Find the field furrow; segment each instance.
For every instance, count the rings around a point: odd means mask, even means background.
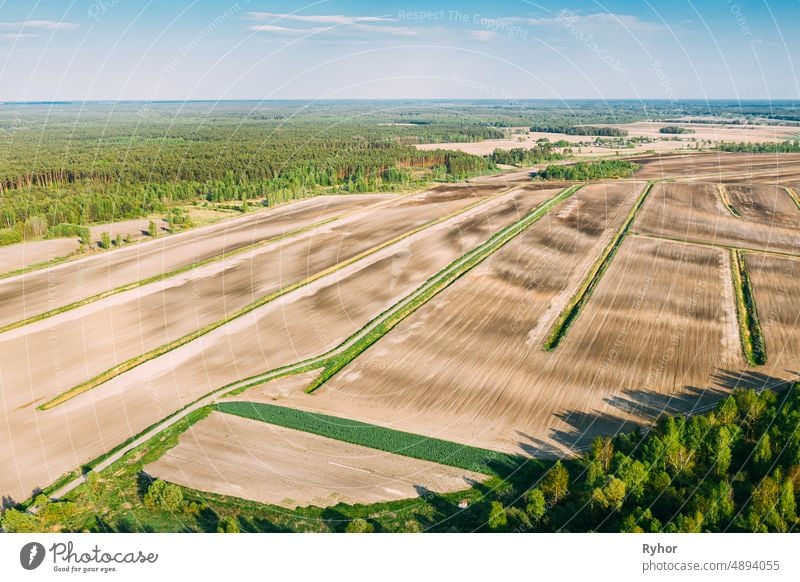
[[[797,374],[800,370],[800,259],[782,258],[746,253],[746,260],[755,302],[758,307],[759,319],[768,356],[768,360],[763,372],[777,376],[785,376],[787,372]]]
[[[716,184],[704,184],[659,183],[655,185],[633,226],[633,230],[645,234],[676,239],[787,253],[800,253],[800,237],[797,233],[800,226],[800,213],[782,188],[771,186],[726,186],[725,190],[731,205],[741,216],[734,216],[726,207]]]
[[[284,383],[274,391],[269,384],[252,389],[237,398],[263,401],[350,418],[392,428],[481,447],[519,453],[533,447],[522,436],[530,427],[529,418],[547,419],[560,407],[552,395],[557,386],[541,377],[557,357],[540,349],[544,335],[595,259],[627,217],[643,184],[618,183],[593,185],[584,188],[416,312],[309,397]],[[562,373],[568,376],[587,356],[561,361]]]
[[[6,444],[0,459],[11,462],[14,456],[24,454],[30,461],[17,473],[11,470],[0,485],[0,491],[16,491],[49,482],[61,473],[91,459],[200,396],[236,380],[320,353],[332,348],[426,280],[431,275],[556,193],[533,185],[447,222],[431,227],[364,260],[348,266],[289,295],[285,295],[193,341],[121,375],[97,389],[45,412],[35,412],[32,401],[45,397],[36,388],[3,392],[12,403],[5,421],[14,428],[14,437]],[[57,442],[39,439],[39,430],[67,436]]]
[[[185,268],[257,243],[287,234],[310,225],[386,200],[387,196],[377,195],[321,197],[254,214],[123,248],[6,279],[0,280],[0,330],[14,323],[39,316],[67,305],[82,301],[140,281]]]

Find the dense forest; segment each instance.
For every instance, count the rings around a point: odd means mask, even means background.
[[[489,158],[496,164],[501,164],[517,166],[527,166],[545,162],[561,160],[566,159],[566,154],[558,149],[558,144],[552,144],[548,142],[539,143],[535,148],[513,148],[509,150],[495,149]]]
[[[692,129],[680,126],[671,125],[659,128],[659,133],[664,134],[687,134],[696,133]]]
[[[795,387],[781,395],[769,390],[758,393],[750,389],[736,389],[709,414],[690,416],[663,416],[648,434],[635,432],[614,438],[596,439],[589,453],[577,461],[556,462],[533,487],[515,488],[489,503],[485,516],[488,529],[499,530],[643,532],[789,532],[798,526],[797,502],[800,488],[800,391]]]
[[[34,108],[15,119],[3,119],[7,147],[0,149],[0,245],[28,238],[66,232],[62,225],[84,225],[167,212],[174,205],[204,200],[213,203],[235,200],[252,200],[268,206],[322,192],[357,192],[393,190],[429,180],[459,180],[495,169],[492,159],[448,150],[419,151],[410,144],[433,141],[470,141],[503,136],[495,127],[447,119],[436,124],[386,123],[356,119],[333,122],[322,114],[295,119],[263,118],[239,109],[223,108],[221,112],[178,111],[158,108],[140,114],[121,106],[121,111],[90,109],[88,113],[67,108],[50,114]]]
[[[581,162],[565,165],[550,165],[538,173],[539,178],[551,180],[580,181],[598,179],[620,178],[632,176],[639,166],[632,162],[625,160],[602,160],[589,162]]]
[[[723,143],[718,145],[716,149],[720,151],[731,152],[766,153],[800,153],[800,141],[797,140],[793,141],[774,142],[758,143],[748,143],[744,142],[734,143]]]
[[[620,128],[612,127],[584,126],[548,125],[535,125],[530,127],[531,132],[557,133],[562,134],[580,136],[624,137],[628,135],[628,131]]]

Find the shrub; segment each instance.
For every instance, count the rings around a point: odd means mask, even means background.
[[[49,227],[45,236],[46,239],[74,237],[79,237],[81,244],[90,244],[91,238],[90,230],[84,226],[68,223],[61,223],[56,225]]]
[[[351,521],[347,526],[345,531],[348,533],[370,533],[374,532],[374,526],[364,519],[362,518],[356,518]]]
[[[176,485],[157,479],[150,486],[143,499],[145,506],[150,509],[158,509],[174,513],[182,510],[184,502],[181,489]]]
[[[22,236],[19,230],[11,228],[4,228],[0,230],[0,246],[3,246],[12,244],[17,243],[22,241]]]

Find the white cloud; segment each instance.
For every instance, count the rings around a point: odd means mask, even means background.
[[[484,41],[488,41],[494,39],[497,35],[496,31],[486,30],[472,30],[468,32],[472,37],[478,40]]]
[[[0,41],[9,41],[25,39],[38,37],[34,34],[20,33],[0,33]]]
[[[403,26],[389,26],[382,23],[397,21],[392,18],[376,16],[315,15],[304,15],[289,13],[251,12],[246,16],[253,20],[273,20],[268,24],[256,24],[248,26],[246,30],[288,35],[313,35],[324,32],[331,31],[337,33],[355,32],[380,34],[392,36],[408,37],[417,36],[420,32],[414,28]],[[275,23],[281,23],[285,21],[324,25],[326,26],[306,27],[307,28],[283,26]]]
[[[269,24],[267,25],[253,25],[246,28],[249,30],[259,32],[268,32],[291,35],[295,35],[314,34],[328,30],[330,30],[330,27],[300,28],[291,28]]]
[[[27,29],[39,29],[55,31],[56,30],[75,30],[79,28],[79,24],[74,23],[53,21],[47,20],[27,20],[29,21],[15,22],[0,22],[0,30],[11,30],[15,31]]]
[[[518,17],[516,16],[497,19],[501,22],[516,23],[532,26],[545,26],[562,25],[569,22],[588,28],[622,28],[630,30],[652,30],[661,28],[660,24],[644,20],[635,15],[608,13],[596,13],[582,14],[578,11],[560,10],[555,17],[537,18]]]
[[[328,15],[307,15],[291,13],[249,12],[247,18],[262,20],[268,19],[279,20],[285,20],[301,22],[338,25],[345,25],[354,24],[360,22],[388,22],[396,20],[388,17],[364,16]]]
[[[419,31],[409,27],[397,26],[382,26],[363,24],[353,24],[354,29],[366,32],[374,32],[386,34],[394,36],[418,36]]]

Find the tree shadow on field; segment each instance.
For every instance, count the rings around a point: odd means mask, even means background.
[[[279,526],[265,518],[257,517],[247,517],[240,515],[236,517],[239,530],[244,533],[290,533],[293,531],[289,528]]]
[[[482,509],[485,504],[480,501],[471,503],[465,507],[460,507],[458,502],[449,499],[444,495],[433,491],[422,485],[414,485],[414,488],[422,502],[426,503],[434,511],[429,515],[415,515],[414,517],[424,532],[463,532],[473,530],[479,525],[481,516],[485,513]],[[481,492],[482,498],[486,498],[492,491],[480,482],[470,479],[466,479],[465,484]]]
[[[796,379],[791,380],[775,377],[751,369],[733,370],[719,369],[712,376],[712,386],[702,388],[687,384],[673,394],[660,394],[646,389],[626,389],[603,400],[620,413],[572,410],[555,414],[569,429],[552,429],[549,437],[551,442],[523,433],[517,433],[526,440],[519,443],[521,450],[532,457],[543,458],[562,456],[566,453],[581,453],[586,451],[596,437],[611,437],[636,430],[649,429],[662,415],[689,415],[709,412],[734,389],[752,389],[758,391],[768,389],[780,391],[790,388],[798,378],[798,372],[785,371]]]
[[[155,480],[152,476],[143,471],[139,471],[136,475],[136,482],[137,494],[142,501],[144,497],[150,487]]]

